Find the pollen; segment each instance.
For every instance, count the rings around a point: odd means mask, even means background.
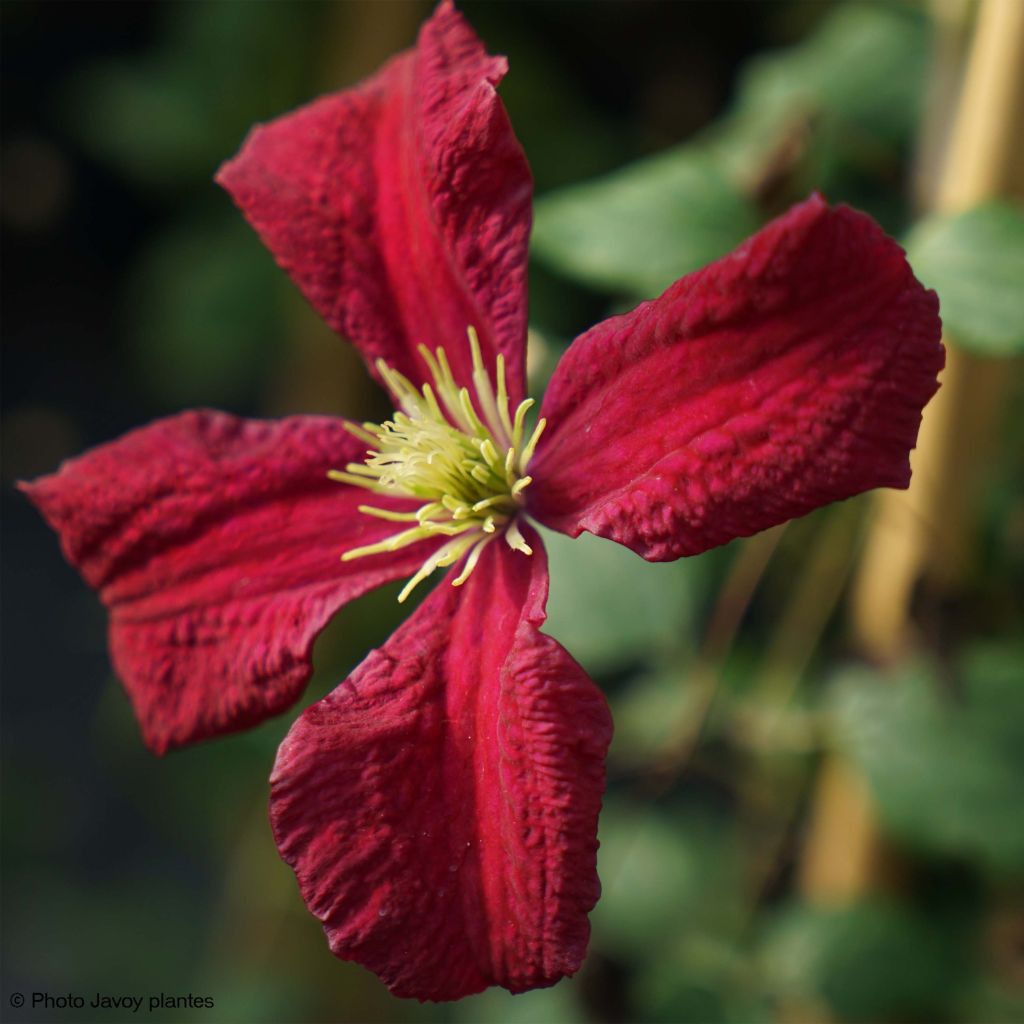
[[[443,347],[430,352],[425,345],[418,348],[434,382],[419,389],[380,358],[375,365],[396,406],[392,418],[381,424],[346,424],[347,429],[368,446],[366,460],[327,473],[331,479],[367,490],[373,494],[416,500],[421,504],[415,511],[399,512],[369,504],[358,506],[361,513],[402,525],[394,534],[377,543],[351,549],[341,555],[343,561],[389,552],[438,536],[448,538],[408,581],[397,599],[403,603],[416,586],[437,569],[466,560],[452,584],[460,587],[475,568],[486,545],[499,538],[512,549],[527,555],[533,554],[516,523],[531,479],[526,470],[546,422],[542,418],[528,434],[525,419],[534,401],[526,399],[510,414],[503,355],[497,357],[495,390],[483,362],[477,331],[471,326],[467,331],[472,357],[472,390],[457,385]]]

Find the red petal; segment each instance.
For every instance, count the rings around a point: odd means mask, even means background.
[[[57,473],[21,486],[59,535],[65,556],[99,593],[110,614],[109,637],[112,661],[130,696],[148,745],[157,753],[202,738],[247,727],[283,710],[298,698],[311,672],[310,652],[315,638],[337,608],[375,586],[413,572],[433,549],[423,543],[397,552],[341,563],[340,552],[394,533],[397,526],[356,512],[369,493],[327,480],[326,471],[359,456],[363,446],[335,419],[299,416],[277,422],[246,421],[221,413],[200,410],[161,420],[65,463]]]
[[[445,347],[458,380],[469,386],[471,367],[466,329],[476,326],[488,367],[502,351],[509,365],[509,393],[515,402],[522,396],[526,316],[526,255],[531,216],[532,181],[526,160],[495,89],[508,67],[504,58],[490,57],[464,19],[445,1],[422,27],[416,48],[399,55],[361,86],[323,98],[250,133],[239,154],[221,168],[218,177],[277,258],[329,324],[355,342],[371,365],[379,356],[415,381],[430,379],[415,346]]]
[[[595,865],[597,825],[611,725],[605,699],[559,643],[539,632],[547,595],[547,566],[539,538],[532,537],[533,557],[509,551],[500,540],[488,546],[466,586],[456,590],[446,578],[413,617],[329,696],[304,712],[282,744],[272,778],[271,818],[282,856],[295,869],[306,904],[322,920],[335,955],[364,964],[379,975],[397,996],[453,1000],[497,983],[515,992],[551,984],[580,967],[589,937],[587,914],[600,894]]]
[[[915,280],[901,250],[869,217],[814,196],[764,228],[730,255],[674,284],[660,298],[594,327],[574,342],[556,370],[541,409],[550,425],[531,464],[530,511],[543,523],[576,537],[583,530],[613,539],[654,561],[694,554],[876,486],[905,487],[923,406],[937,389],[936,375],[943,365],[937,298]]]

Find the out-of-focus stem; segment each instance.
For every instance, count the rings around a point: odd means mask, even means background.
[[[685,720],[667,740],[651,771],[655,791],[663,792],[682,774],[696,748],[713,706],[719,687],[723,665],[743,618],[786,529],[784,524],[745,540],[719,595],[698,656],[686,683],[695,697]]]
[[[844,591],[855,557],[858,528],[863,512],[856,502],[829,509],[823,528],[814,540],[810,553],[802,562],[800,577],[796,582],[752,686],[752,691],[765,708],[774,707],[777,717],[784,715]],[[765,723],[770,732],[772,725]]]
[[[895,662],[912,648],[912,598],[920,583],[940,594],[954,593],[970,568],[974,545],[974,498],[979,471],[990,448],[1008,377],[1001,363],[972,358],[953,343],[947,346],[947,363],[939,393],[926,409],[912,465],[914,476],[908,492],[881,492],[852,594],[851,623],[862,653],[878,662]],[[957,110],[934,193],[935,209],[956,212],[996,196],[1021,194],[1019,138],[1024,94],[1024,3],[1019,0],[982,0]],[[879,837],[863,780],[835,754],[824,764],[801,868],[801,886],[806,897],[817,902],[849,901],[879,880]]]

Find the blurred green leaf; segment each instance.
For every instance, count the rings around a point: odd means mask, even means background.
[[[202,218],[180,224],[157,239],[142,257],[130,287],[130,332],[141,377],[158,400],[169,406],[240,402],[266,378],[268,361],[273,357],[284,334],[278,290],[285,280],[272,261],[255,241],[249,228],[227,208],[223,219]]]
[[[654,296],[682,275],[708,263],[736,245],[758,226],[754,209],[705,154],[693,147],[682,147],[632,165],[598,181],[551,192],[536,203],[533,242],[536,253],[566,275],[596,287],[641,296]]]
[[[670,668],[664,668],[632,678],[623,692],[616,694],[613,706],[615,726],[611,755],[616,761],[646,761],[664,749],[671,740],[679,735],[690,716],[698,714],[701,697],[689,683],[687,669],[682,665]]]
[[[957,1019],[967,1021],[1002,1021],[1013,1022],[1024,1021],[1024,986],[1010,978],[1004,981],[991,978],[980,978],[973,986],[966,990],[957,1002]]]
[[[190,178],[209,180],[220,162],[229,156],[251,124],[295,104],[309,94],[309,52],[318,9],[313,5],[211,3],[166,5],[161,9],[166,20],[159,48],[139,61],[109,60],[95,63],[76,78],[66,100],[77,133],[98,157],[115,165],[139,181],[154,185],[179,185]]]
[[[1024,872],[1024,818],[1019,811],[1024,767],[1024,648],[1010,646],[978,650],[963,661],[955,688],[950,693],[925,669],[919,668],[892,679],[882,679],[857,670],[841,679],[832,697],[839,744],[848,749],[866,775],[889,831],[914,845],[941,854],[967,857],[998,872]]]
[[[849,164],[889,179],[894,155],[916,129],[928,46],[924,18],[892,6],[853,4],[839,8],[823,19],[815,33],[797,46],[753,60],[743,75],[732,112],[696,139],[589,183],[552,192],[537,201],[533,246],[538,256],[566,276],[598,288],[639,297],[654,296],[679,277],[721,256],[758,228],[760,217],[752,198],[773,175],[804,169],[796,194],[846,181]]]
[[[762,951],[762,962],[769,987],[779,996],[797,999],[822,998],[841,1019],[855,1021],[911,1019],[934,1020],[945,1009],[949,993],[958,981],[958,937],[931,926],[927,920],[904,908],[879,904],[862,904],[842,909],[818,909],[795,907],[785,910],[766,935]]]
[[[663,947],[649,950],[642,963],[638,964],[630,990],[632,1004],[636,1009],[636,1019],[657,1024],[766,1024],[773,1018],[758,989],[739,917],[727,922],[709,922],[703,914],[700,922],[695,928],[689,920],[679,926],[676,937],[669,937]],[[716,880],[718,885],[739,891],[741,879],[724,876]],[[709,892],[709,902],[715,898],[716,889]]]
[[[706,947],[708,934],[729,929],[737,919],[741,886],[736,838],[731,825],[696,804],[669,814],[664,806],[641,807],[610,799],[602,813],[598,867],[602,883],[602,898],[592,914],[595,945],[635,961],[663,955],[680,940]]]
[[[5,908],[5,925],[20,937],[5,953],[5,974],[41,980],[77,993],[115,992],[158,993],[179,984],[186,992],[200,965],[205,925],[203,913],[209,895],[170,857],[152,856],[145,871],[119,869],[119,864],[88,873],[83,866],[72,874],[41,864],[33,898]],[[146,1014],[144,1019],[181,1020],[181,1012],[171,1015],[164,1013]],[[81,1021],[90,1019],[83,1014],[76,1014]]]
[[[686,959],[674,960],[659,957],[654,963],[646,965],[634,987],[636,1002],[643,1015],[642,1020],[648,1024],[725,1024],[730,1019],[723,1005],[726,994],[726,986],[720,983],[720,978],[709,984],[693,971]],[[748,1016],[743,1019],[748,1024],[752,1024],[755,1018]],[[653,969],[655,964],[660,970]]]
[[[460,1000],[453,1008],[452,1020],[466,1024],[478,1024],[483,1021],[500,1021],[504,1024],[583,1024],[589,1017],[578,1003],[575,994],[575,985],[572,981],[560,983],[557,987],[532,991],[515,995],[499,989],[491,989],[479,995]]]
[[[295,979],[283,977],[275,963],[271,969],[258,969],[254,967],[235,973],[224,971],[214,980],[204,984],[202,991],[215,993],[216,1016],[223,1022],[268,1022],[285,1020],[296,1017],[296,1007],[304,1004],[307,994]]]
[[[677,956],[652,958],[640,969],[632,989],[634,1001],[645,1024],[771,1024],[776,1020],[767,1005],[749,990],[742,973],[734,964],[728,969],[710,970],[700,963],[692,947],[681,950]],[[737,949],[733,955],[739,960],[741,953]]]
[[[677,645],[690,629],[694,579],[701,573],[699,561],[691,559],[675,563],[649,563],[621,545],[585,533],[575,540],[544,529],[543,537],[549,560],[551,592],[544,631],[560,642],[593,673],[638,659],[648,659]]]
[[[1006,203],[992,202],[957,215],[929,217],[915,226],[907,240],[908,255],[916,275],[939,294],[942,320],[956,344],[981,355],[1008,356],[1024,352],[1024,210]]]
[[[756,57],[743,72],[734,109],[720,127],[712,145],[726,173],[736,181],[747,182],[802,127],[814,132],[825,131],[844,159],[859,161],[876,157],[879,147],[891,147],[914,134],[918,122],[928,49],[925,20],[913,12],[884,4],[850,4],[836,8],[820,22],[817,30],[800,43],[785,50]]]

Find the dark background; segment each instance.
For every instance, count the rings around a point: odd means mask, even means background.
[[[843,625],[842,578],[821,577],[826,614],[814,627],[786,615],[797,581],[811,579],[813,552],[853,549],[869,508],[865,498],[809,518],[760,548],[741,543],[675,566],[649,566],[589,545],[580,556],[553,544],[552,629],[609,693],[618,728],[602,835],[603,896],[589,959],[578,979],[517,999],[495,992],[441,1008],[397,1001],[365,970],[334,961],[273,845],[266,820],[267,772],[295,711],[248,733],[156,760],[144,748],[105,652],[103,613],[13,482],[51,471],[65,458],[160,415],[203,404],[250,416],[317,411],[367,416],[381,404],[354,356],[316,319],[211,179],[251,125],[363,76],[412,41],[429,3],[2,4],[3,514],[3,1019],[105,1020],[109,1013],[10,1011],[10,993],[212,995],[216,1009],[166,1012],[161,1019],[209,1021],[1024,1020],[1019,812],[1003,812],[1020,763],[997,765],[998,782],[976,790],[990,817],[963,825],[967,841],[936,840],[934,822],[886,830],[884,864],[871,886],[836,907],[823,907],[801,875],[817,781],[832,748],[819,719],[837,675],[866,669]],[[465,3],[460,5],[491,51],[508,54],[512,70],[501,91],[535,174],[539,197],[688,140],[736,105],[741,72],[752,55],[810,39],[838,5],[819,3]],[[1021,660],[1005,652],[1016,631],[1021,566],[1021,492],[1012,488],[1014,426],[981,458],[991,463],[984,566],[970,593],[987,595],[952,645],[985,680],[1020,680]],[[869,169],[835,170],[840,149],[778,184],[767,166],[752,197],[760,221],[832,175],[829,196],[865,204],[894,233],[910,223],[914,138],[905,130]],[[531,271],[537,381],[569,338],[638,295],[597,285],[551,258]],[[317,645],[317,673],[300,708],[333,687],[401,619],[391,590],[347,607]],[[946,821],[945,732],[927,718],[925,753],[912,771],[937,781],[922,797]],[[993,704],[976,751],[964,748],[963,771],[1009,740],[1007,717]],[[779,644],[806,637],[807,655],[773,684]],[[675,722],[705,723],[677,748],[662,743]],[[781,724],[768,743],[751,724],[767,707]],[[727,598],[753,571],[757,580],[737,609]],[[889,714],[884,700],[863,710],[869,722]],[[927,42],[925,18],[911,7],[906,15]],[[736,613],[738,628],[722,637],[721,615]],[[1013,833],[989,842],[977,832],[1003,827]],[[923,665],[941,646],[923,644]],[[801,599],[816,604],[813,578]]]

